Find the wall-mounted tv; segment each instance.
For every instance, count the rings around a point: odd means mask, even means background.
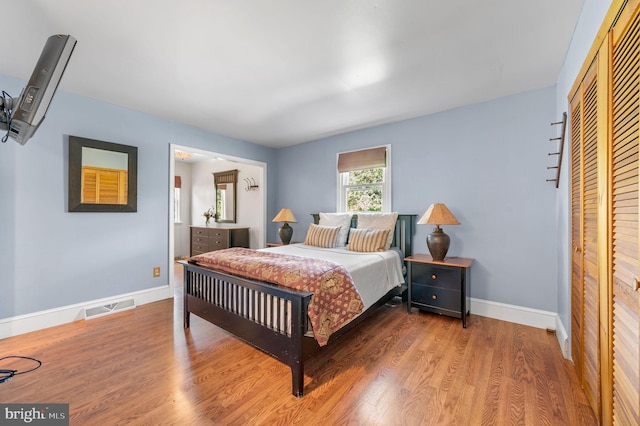
[[[16,100],[3,91],[0,100],[0,130],[6,130],[7,134],[2,138],[2,142],[6,142],[8,136],[23,145],[33,136],[44,118],[76,44],[76,40],[71,35],[52,35],[47,40],[27,85]]]

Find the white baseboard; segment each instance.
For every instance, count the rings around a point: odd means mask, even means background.
[[[470,303],[470,308],[471,314],[487,317],[519,324],[555,331],[560,347],[565,358],[569,358],[568,349],[568,335],[557,313],[513,305],[479,299],[471,298]]]
[[[157,301],[173,297],[173,289],[168,285],[145,290],[118,295],[112,297],[89,301],[48,310],[22,315],[12,317],[4,319],[0,319],[0,339],[15,336],[26,333],[79,320],[84,320],[84,309],[87,307],[115,303],[124,299],[134,299],[136,305],[140,305]]]
[[[569,348],[569,337],[567,332],[559,316],[558,315],[556,323],[556,335],[562,351],[564,358],[571,360]]]

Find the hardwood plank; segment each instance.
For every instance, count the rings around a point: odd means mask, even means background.
[[[382,307],[368,323],[355,328],[306,363],[305,397],[299,399],[290,395],[290,368],[195,316],[188,331],[182,328],[181,295],[178,287],[175,299],[144,305],[128,311],[1,340],[2,353],[38,357],[43,363],[41,368],[0,385],[0,402],[70,403],[71,425],[128,425],[227,424],[231,425],[294,424],[422,425],[439,424],[463,424],[586,425],[597,424],[570,363],[563,359],[555,335],[542,330],[472,315],[465,330],[458,319],[415,311],[407,316],[406,306]]]

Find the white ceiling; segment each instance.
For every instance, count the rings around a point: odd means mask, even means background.
[[[160,0],[1,0],[4,40],[0,65],[0,73],[27,81],[48,35],[70,34],[79,40],[59,89],[267,146],[283,147],[349,131],[419,116],[555,84],[584,0]]]

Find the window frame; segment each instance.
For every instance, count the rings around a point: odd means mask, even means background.
[[[337,191],[336,212],[349,212],[347,209],[347,190],[350,188],[364,187],[368,186],[367,184],[357,185],[349,185],[348,181],[349,177],[349,172],[340,172],[337,166],[340,155],[350,153],[378,148],[385,148],[386,152],[386,166],[384,166],[382,188],[382,213],[390,213],[392,210],[391,202],[392,198],[391,189],[391,144],[386,144],[373,147],[350,151],[341,152],[336,154]],[[359,212],[350,212],[354,214]],[[378,184],[369,184],[372,185],[380,185]]]

